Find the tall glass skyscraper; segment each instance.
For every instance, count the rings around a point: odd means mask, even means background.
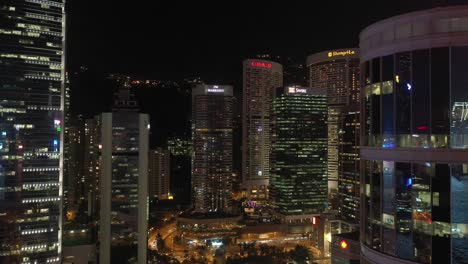
[[[359,149],[360,141],[360,115],[359,106],[347,107],[344,108],[340,118],[339,142],[338,183],[338,208],[341,219],[351,224],[358,224],[360,219],[359,211],[360,203],[360,187],[359,189],[360,171]]]
[[[326,51],[310,55],[307,59],[307,66],[309,70],[309,87],[314,88],[321,88],[327,90],[328,113],[328,118],[327,122],[328,126],[328,170],[328,186],[330,191],[336,192],[338,186],[339,170],[339,134],[342,114],[344,111],[344,107],[352,105],[359,105],[359,49],[343,49],[341,50],[334,50]]]
[[[64,98],[64,32],[65,27],[64,0],[20,0],[16,1],[1,1],[0,6],[0,263],[61,263],[62,191],[62,133]]]
[[[283,86],[283,68],[281,64],[270,61],[262,60],[245,60],[243,63],[243,93],[242,116],[242,174],[243,184],[247,192],[247,197],[254,201],[265,201],[267,197],[267,188],[269,184],[269,176],[270,170],[269,166],[270,146],[270,110],[271,102],[275,95],[276,88]]]
[[[322,212],[327,200],[327,164],[326,160],[327,148],[327,129],[326,125],[327,113],[326,89],[314,89],[296,86],[277,88],[277,97],[272,101],[271,114],[271,134],[272,144],[271,159],[270,196],[272,204],[285,219],[292,215],[317,214]]]
[[[234,100],[233,93],[233,87],[225,85],[197,85],[192,92],[192,113],[193,117],[192,121],[193,145],[194,150],[192,171],[193,203],[195,209],[202,211],[219,211],[230,212],[232,208],[233,177],[232,173],[233,159],[232,155],[233,151],[233,104]]]
[[[99,245],[100,263],[117,263],[121,261],[126,262],[131,258],[136,259],[140,263],[146,263],[147,258],[148,178],[149,115],[138,112],[137,104],[130,89],[130,85],[127,80],[115,95],[113,111],[109,113],[102,113],[99,118],[101,131],[100,136],[101,147],[100,186],[100,196]]]
[[[468,88],[468,6],[455,6],[415,12],[383,20],[364,29],[360,35],[362,84],[361,157],[361,252],[363,263],[468,263],[468,120],[467,116]]]

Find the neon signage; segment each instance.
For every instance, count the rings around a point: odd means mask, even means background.
[[[307,89],[303,88],[289,87],[288,88],[288,93],[303,93],[303,94],[307,93]]]
[[[355,51],[353,50],[346,50],[344,51],[332,51],[328,52],[328,57],[343,56],[354,55],[355,53]]]
[[[270,68],[273,66],[271,65],[273,64],[264,62],[256,61],[252,61],[251,64],[251,66],[255,67],[266,68]]]
[[[224,89],[210,88],[209,89],[208,87],[207,92],[218,93],[224,93]],[[217,87],[216,85],[215,87]]]

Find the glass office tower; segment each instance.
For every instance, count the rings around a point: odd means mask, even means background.
[[[114,106],[111,113],[102,113],[99,117],[101,131],[100,135],[101,165],[99,169],[101,173],[99,181],[100,187],[100,197],[99,245],[100,263],[107,263],[130,262],[130,259],[135,259],[140,263],[146,263],[147,258],[148,184],[148,173],[149,115],[139,113],[137,103],[130,89],[129,81],[127,80],[115,95]]]
[[[326,124],[327,114],[327,101],[325,89],[314,89],[294,86],[277,89],[277,97],[273,100],[271,109],[272,141],[271,161],[270,196],[273,206],[287,219],[289,215],[318,214],[324,210],[327,198],[327,128]]]
[[[192,136],[194,152],[193,157],[192,177],[193,197],[193,204],[195,209],[201,211],[217,211],[230,212],[232,208],[233,177],[232,173],[233,159],[232,155],[233,151],[233,112],[234,106],[233,87],[225,85],[197,85],[192,92]]]
[[[468,263],[468,125],[466,107],[468,100],[468,6],[456,6],[420,11],[386,19],[368,27],[360,34],[362,86],[361,157],[361,225],[362,259],[364,263]]]
[[[328,187],[331,197],[335,195],[338,188],[338,179],[344,175],[339,174],[340,142],[339,134],[342,116],[345,107],[359,105],[359,49],[350,49],[330,50],[313,54],[307,57],[307,64],[309,75],[309,87],[314,88],[327,89],[328,115],[327,125],[328,127],[328,159],[327,163],[328,183]],[[335,207],[332,202],[331,208]]]
[[[341,219],[351,224],[358,224],[360,219],[359,213],[360,201],[360,190],[359,186],[360,182],[360,160],[359,160],[360,116],[359,106],[354,107],[347,107],[343,109],[340,120],[339,140],[338,185],[338,208]]]
[[[64,57],[64,27],[65,23],[64,2],[55,0],[45,1],[20,0],[16,1],[1,1],[0,6],[0,221],[0,263],[59,263],[61,254],[62,195],[62,174],[61,167],[63,113]]]

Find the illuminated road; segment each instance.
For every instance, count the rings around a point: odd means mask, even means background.
[[[160,233],[162,237],[165,242],[165,245],[168,246],[168,245],[166,242],[167,238],[171,235],[176,231],[176,223],[174,222],[171,223],[164,226],[159,229],[156,229],[152,231],[151,232],[148,239],[148,245],[149,249],[154,250],[156,250],[155,244],[154,242],[156,239],[158,232]]]

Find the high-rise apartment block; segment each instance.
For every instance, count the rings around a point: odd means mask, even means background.
[[[148,170],[148,194],[150,198],[167,199],[174,199],[170,193],[170,154],[169,150],[160,148],[160,147],[149,151]]]

